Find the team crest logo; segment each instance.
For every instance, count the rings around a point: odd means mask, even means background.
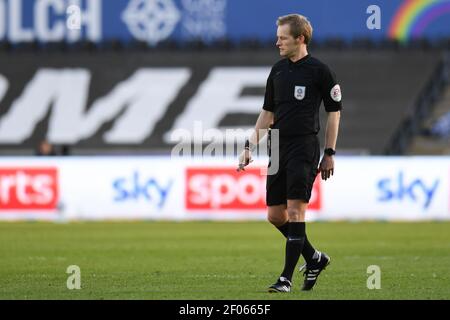
[[[294,97],[298,100],[303,100],[305,96],[306,87],[304,86],[295,86],[294,95]]]
[[[177,25],[182,15],[173,1],[174,0],[131,0],[122,15],[122,18],[127,25],[130,32],[137,40],[148,42],[151,46],[170,37]]]
[[[342,97],[340,86],[337,84],[331,89],[330,94],[332,99],[336,102],[340,102]]]

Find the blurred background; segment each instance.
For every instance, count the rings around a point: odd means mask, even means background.
[[[267,163],[264,150],[244,174],[236,173],[237,156],[248,129],[252,128],[261,109],[267,76],[272,65],[280,59],[276,46],[276,19],[282,15],[297,12],[308,17],[314,27],[313,40],[308,52],[330,66],[335,73],[343,91],[343,109],[337,146],[336,175],[327,182],[316,180],[310,208],[310,220],[450,220],[450,50],[450,1],[353,0],[337,3],[331,0],[299,1],[277,0],[0,0],[0,220],[36,220],[166,219],[171,220],[209,219],[229,220],[265,219],[265,178],[259,172]],[[321,108],[321,128],[325,128],[326,112]],[[322,129],[320,136],[322,147],[324,134]]]

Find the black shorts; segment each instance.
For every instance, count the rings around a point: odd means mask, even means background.
[[[313,185],[317,174],[317,170],[320,158],[320,143],[317,135],[309,135],[288,139],[280,138],[279,147],[279,166],[278,170],[275,174],[267,176],[266,191],[266,202],[268,206],[287,204],[287,199],[292,200],[302,200],[308,203],[310,199]],[[269,168],[269,172],[275,160],[273,152],[270,157]]]

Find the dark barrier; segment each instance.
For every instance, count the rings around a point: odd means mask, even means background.
[[[248,129],[253,126],[261,109],[266,80],[272,64],[279,59],[276,50],[260,51],[218,51],[178,52],[164,51],[78,52],[0,53],[0,153],[5,154],[31,153],[41,139],[48,138],[53,144],[70,146],[72,153],[137,152],[168,153],[171,149],[170,137],[188,136],[192,138],[205,138],[209,129]],[[405,51],[369,53],[365,51],[347,50],[343,51],[315,51],[311,53],[326,62],[335,72],[343,90],[344,108],[339,141],[340,149],[358,150],[369,153],[381,153],[403,118],[406,109],[411,105],[430,74],[439,56],[438,52]]]

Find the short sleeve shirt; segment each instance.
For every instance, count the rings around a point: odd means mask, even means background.
[[[312,134],[317,134],[320,129],[319,112],[322,101],[327,112],[332,112],[342,110],[342,99],[341,90],[334,74],[329,67],[315,58],[308,55],[294,63],[289,59],[284,59],[276,63],[272,68],[267,81],[263,109],[269,111],[274,112],[274,120],[273,129],[279,129],[280,136],[296,136]]]

